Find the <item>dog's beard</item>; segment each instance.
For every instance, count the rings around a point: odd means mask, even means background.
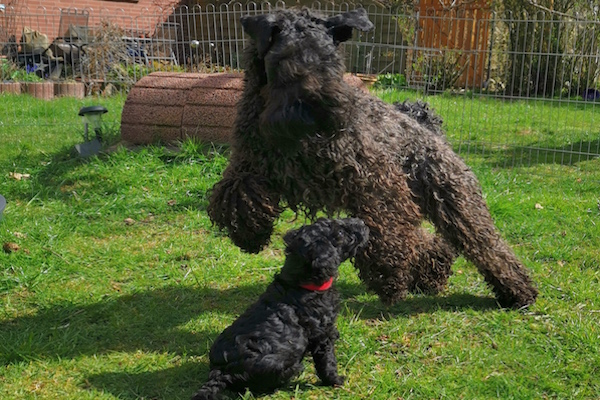
[[[336,131],[336,125],[328,111],[329,107],[323,103],[322,99],[312,99],[301,96],[290,96],[289,89],[285,91],[278,91],[268,90],[268,96],[265,108],[260,117],[261,132],[268,143],[286,152],[297,152],[305,139],[315,139],[322,140],[331,139]]]
[[[303,137],[309,136],[317,130],[317,124],[314,117],[312,107],[299,99],[289,105],[280,105],[271,109],[267,109],[261,116],[261,127],[263,132],[270,143],[276,147],[288,150],[297,150]]]

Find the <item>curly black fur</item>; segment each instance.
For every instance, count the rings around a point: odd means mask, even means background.
[[[319,285],[338,275],[338,267],[345,260],[355,256],[356,252],[367,243],[369,232],[365,224],[355,217],[341,220],[320,219],[313,224],[288,232],[284,238],[286,245],[286,260],[280,272],[257,301],[252,305],[230,326],[221,333],[210,350],[210,367],[209,380],[192,399],[197,400],[217,399],[221,391],[227,389],[241,391],[247,388],[258,393],[271,392],[283,385],[303,370],[302,360],[308,352],[312,355],[318,376],[325,385],[336,386],[343,384],[343,378],[338,375],[334,344],[339,335],[335,324],[339,307],[339,296],[334,288],[320,290],[308,289],[301,286],[309,283]]]
[[[401,103],[397,102],[393,103],[397,110],[411,117],[421,124],[429,130],[440,135],[444,135],[442,126],[443,124],[443,119],[432,110],[427,103],[420,100],[418,100],[414,103],[407,100]]]
[[[252,253],[258,253],[265,244],[269,242],[274,222],[281,212],[279,205],[280,196],[264,191],[265,183],[265,178],[253,176],[240,172],[234,176],[230,168],[225,174],[222,180],[213,187],[209,201],[208,213],[211,220],[228,229],[229,235],[233,242],[245,251]]]
[[[537,292],[525,268],[497,232],[474,174],[451,148],[441,130],[441,121],[423,105],[390,105],[344,82],[345,64],[336,46],[351,37],[353,29],[365,31],[374,28],[364,10],[359,9],[329,18],[324,18],[305,10],[280,10],[272,14],[242,17],[242,26],[252,40],[245,50],[245,88],[239,104],[230,162],[224,173],[224,181],[215,186],[209,206],[209,213],[214,223],[227,230],[236,244],[249,251],[258,251],[268,243],[274,221],[281,211],[279,204],[284,204],[313,218],[321,211],[332,216],[341,211],[364,220],[372,232],[368,246],[356,256],[355,264],[363,281],[387,303],[399,301],[410,291],[438,292],[445,287],[455,258],[460,252],[476,266],[494,291],[501,305],[518,308],[534,303]],[[425,218],[437,228],[433,235],[421,227]],[[251,179],[250,191],[244,187],[247,179]]]

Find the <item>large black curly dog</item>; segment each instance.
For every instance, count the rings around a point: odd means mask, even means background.
[[[458,252],[473,263],[491,286],[501,306],[519,308],[534,303],[537,292],[525,268],[497,232],[475,176],[447,142],[434,118],[417,118],[410,111],[384,102],[345,83],[343,79],[344,63],[337,45],[351,38],[353,29],[364,31],[374,28],[363,8],[328,18],[323,18],[305,10],[279,10],[272,14],[242,17],[242,26],[251,39],[245,50],[245,88],[239,104],[230,162],[221,179],[213,188],[208,207],[209,216],[216,225],[227,230],[233,242],[248,252],[258,252],[268,243],[274,223],[285,205],[314,217],[320,210],[331,216],[341,212],[363,219],[372,232],[369,244],[354,260],[361,279],[388,304],[403,299],[409,291],[436,293],[445,287]],[[432,234],[421,226],[425,218],[435,226],[436,233]]]
[[[241,391],[245,388],[258,392],[271,392],[287,382],[302,371],[302,359],[308,353],[312,354],[317,374],[324,384],[334,386],[341,385],[344,379],[338,375],[334,344],[340,335],[335,325],[339,306],[339,296],[332,284],[338,273],[339,265],[367,243],[369,231],[364,222],[354,217],[340,220],[320,219],[313,224],[289,232],[283,237],[286,244],[286,260],[280,272],[257,301],[252,305],[230,326],[224,330],[214,343],[209,354],[211,371],[207,382],[192,399],[197,400],[216,399],[224,388]]]

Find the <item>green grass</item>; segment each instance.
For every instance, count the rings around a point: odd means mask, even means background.
[[[192,142],[183,143],[178,153],[159,146],[130,150],[120,148],[85,161],[72,156],[72,146],[81,140],[81,125],[77,112],[82,102],[63,99],[46,103],[26,97],[0,97],[0,113],[23,122],[18,126],[7,124],[0,133],[0,191],[10,202],[0,223],[0,243],[17,243],[19,251],[0,254],[0,399],[187,399],[205,381],[208,370],[207,351],[215,337],[262,292],[283,260],[281,234],[303,222],[287,211],[278,222],[272,245],[258,255],[243,254],[212,226],[206,214],[207,193],[227,163],[226,152]],[[364,289],[351,265],[344,263],[338,285],[343,297],[337,352],[341,373],[348,377],[344,388],[321,388],[307,359],[307,370],[288,387],[267,399],[419,399],[446,398],[484,399],[597,398],[600,391],[600,273],[597,266],[600,259],[600,160],[587,157],[566,162],[550,152],[539,154],[518,147],[535,143],[552,148],[599,139],[588,135],[590,119],[598,121],[596,108],[561,104],[561,112],[552,113],[556,105],[440,96],[428,99],[445,118],[451,140],[458,146],[463,135],[482,135],[486,128],[496,136],[484,150],[474,140],[470,151],[461,150],[479,178],[497,226],[532,273],[541,293],[537,303],[527,311],[501,310],[473,266],[459,258],[446,292],[436,297],[412,296],[394,307],[386,307]],[[542,115],[552,115],[554,127],[560,135],[545,135],[543,129],[513,146],[510,140],[543,120]],[[124,98],[100,99],[116,122]],[[403,100],[412,93],[383,94],[389,100]],[[10,171],[31,175],[27,180],[10,178]],[[487,116],[463,122],[462,115]]]
[[[78,114],[81,107],[92,105],[101,105],[107,108],[108,113],[103,116],[106,134],[115,136],[119,129],[122,109],[125,99],[125,95],[119,95],[108,98],[87,98],[83,100],[67,97],[58,98],[51,101],[42,101],[26,95],[14,95],[0,94],[0,133],[1,137],[0,148],[2,152],[1,158],[9,160],[17,158],[22,158],[50,156],[59,150],[82,142],[84,126],[82,119]]]
[[[494,166],[527,166],[537,163],[547,163],[570,164],[595,157],[600,153],[600,103],[592,102],[569,102],[562,100],[530,100],[508,101],[492,97],[443,94],[436,96],[426,96],[425,100],[439,113],[443,116],[448,135],[457,150],[467,157],[485,155],[487,164]],[[417,93],[410,91],[378,91],[381,97],[390,102],[417,98]]]

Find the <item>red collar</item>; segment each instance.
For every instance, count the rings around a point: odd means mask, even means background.
[[[331,277],[331,278],[319,286],[317,285],[312,283],[300,285],[303,288],[312,291],[325,291],[332,287],[333,281],[333,277]]]

